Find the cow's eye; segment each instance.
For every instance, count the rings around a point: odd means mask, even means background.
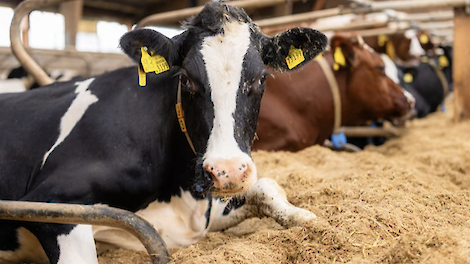
[[[259,85],[261,86],[265,85],[267,77],[264,73],[260,78],[259,81]]]
[[[192,94],[195,94],[196,92],[196,87],[186,75],[182,74],[181,75],[180,79],[182,87],[182,88],[186,90]]]
[[[377,66],[377,69],[382,72],[385,72],[385,66]]]

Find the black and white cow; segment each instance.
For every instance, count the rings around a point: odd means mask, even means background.
[[[417,118],[422,118],[436,111],[443,103],[452,86],[451,70],[451,66],[446,66],[441,69],[438,63],[438,57],[435,62],[433,58],[426,58],[426,62],[422,62],[418,65],[409,67],[398,66],[399,70],[402,74],[401,82],[405,82],[404,87],[410,91],[416,98],[416,104]]]
[[[136,211],[147,207],[157,214],[162,224],[156,225],[169,245],[184,245],[196,242],[208,229],[219,230],[239,222],[249,215],[272,215],[281,223],[314,218],[313,214],[289,204],[276,184],[269,180],[257,180],[257,172],[250,153],[256,128],[260,103],[268,73],[265,66],[281,71],[298,68],[315,57],[327,44],[325,35],[311,29],[295,28],[271,38],[263,35],[242,9],[214,2],[206,5],[201,13],[188,22],[183,33],[171,39],[149,29],[134,30],[125,34],[121,40],[121,49],[141,66],[141,50],[145,46],[147,55],[162,55],[170,69],[159,74],[146,73],[146,86],[140,88],[137,67],[121,69],[77,82],[58,83],[22,93],[0,95],[0,199],[8,200],[100,204]],[[0,221],[0,262],[69,263],[97,263],[92,227],[83,225],[74,225]],[[193,153],[186,137],[181,131],[175,108],[179,85],[187,132],[197,154]],[[211,197],[244,194],[230,202],[222,202]],[[291,50],[298,50],[293,60]],[[287,61],[298,64],[288,66]]]

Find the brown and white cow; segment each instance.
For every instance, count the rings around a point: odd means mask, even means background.
[[[317,61],[312,61],[300,70],[283,75],[277,74],[267,80],[267,89],[262,100],[257,133],[259,139],[254,141],[254,149],[263,150],[278,150],[297,151],[315,144],[321,144],[333,133],[334,119],[334,105],[333,96],[328,82]],[[355,37],[336,35],[331,38],[330,44],[331,50],[323,53],[331,68],[334,64],[333,51],[340,47],[346,60],[346,64],[334,72],[340,91],[342,106],[342,126],[348,126],[363,125],[369,120],[385,118],[399,118],[405,116],[410,110],[410,104],[401,87],[386,76],[384,63],[378,54],[369,47],[363,44]]]
[[[384,35],[365,37],[364,38],[365,43],[379,53],[383,53],[388,55],[392,60],[399,64],[415,65],[419,64],[421,56],[425,54],[424,50],[421,46],[420,42],[417,36],[417,31],[411,29],[404,32],[395,33],[390,35]]]

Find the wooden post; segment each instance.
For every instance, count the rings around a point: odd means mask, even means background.
[[[467,13],[464,7],[454,9],[454,35],[453,76],[454,92],[455,98],[454,121],[459,122],[465,119],[470,119],[470,60],[467,58],[470,58],[470,13]]]
[[[83,0],[77,0],[61,3],[59,9],[61,14],[63,14],[65,19],[65,49],[75,49],[76,41],[76,36],[78,29],[78,24],[81,19],[82,15],[83,7]]]

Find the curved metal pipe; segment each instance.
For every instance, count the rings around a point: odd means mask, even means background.
[[[13,53],[28,73],[32,75],[41,86],[50,84],[54,82],[47,74],[38,64],[27,52],[22,42],[20,37],[21,33],[19,29],[21,21],[26,15],[33,11],[42,7],[48,6],[71,0],[28,0],[22,2],[15,8],[15,12],[10,26],[10,34],[11,48]]]
[[[170,261],[170,256],[165,243],[153,226],[141,217],[129,211],[105,206],[52,203],[13,201],[8,201],[0,200],[0,219],[19,221],[40,222],[66,224],[79,224],[102,225],[120,228],[130,233],[140,240],[147,250],[154,264],[167,263]]]

